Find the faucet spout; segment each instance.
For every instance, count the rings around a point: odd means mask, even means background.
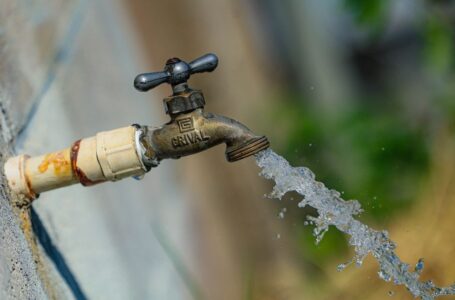
[[[250,131],[246,126],[235,120],[226,117],[204,112],[202,107],[191,112],[173,116],[170,122],[159,128],[153,128],[149,127],[146,135],[145,133],[143,145],[152,150],[148,152],[154,155],[152,160],[157,161],[169,158],[175,159],[197,153],[223,143],[226,144],[226,158],[229,162],[233,162],[255,154],[269,147],[269,142],[265,136],[259,136]]]

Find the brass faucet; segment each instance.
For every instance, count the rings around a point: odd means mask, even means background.
[[[214,54],[207,54],[189,63],[185,62],[177,58],[168,59],[163,72],[146,73],[138,75],[134,81],[135,88],[144,92],[149,90],[164,82],[172,85],[173,94],[163,100],[166,113],[170,115],[171,121],[158,129],[146,128],[142,143],[147,150],[143,159],[146,165],[154,168],[161,159],[172,158],[178,158],[202,151],[222,143],[226,144],[226,157],[228,161],[233,162],[252,155],[269,147],[269,142],[265,136],[258,136],[251,132],[247,127],[235,120],[204,111],[205,100],[201,91],[191,89],[186,82],[192,74],[212,71],[217,67],[218,59]]]
[[[107,181],[114,181],[129,177],[141,177],[153,167],[157,167],[161,160],[169,158],[178,158],[199,152],[222,143],[226,144],[226,157],[228,161],[233,162],[255,154],[269,147],[269,142],[265,136],[258,136],[251,132],[247,127],[232,119],[210,113],[204,112],[205,99],[201,91],[189,88],[187,81],[192,74],[212,71],[217,67],[218,59],[214,54],[207,54],[189,63],[174,57],[168,60],[163,71],[138,75],[134,81],[135,88],[145,92],[163,83],[172,85],[173,94],[163,100],[166,113],[170,115],[170,121],[160,128],[136,125],[99,133],[93,137],[78,140],[69,148],[39,156],[31,157],[27,155],[21,155],[9,158],[5,164],[4,169],[10,189],[20,196],[20,205],[29,203],[43,192],[80,182],[84,187]]]

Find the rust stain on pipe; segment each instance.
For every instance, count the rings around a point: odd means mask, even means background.
[[[36,199],[39,195],[33,191],[33,190],[30,179],[25,169],[25,164],[26,160],[31,156],[25,155],[24,158],[24,160],[21,160],[20,163],[19,167],[20,177],[23,177],[25,180],[27,188],[27,193],[25,196],[30,199]],[[21,173],[24,172],[24,174]]]
[[[25,176],[25,180],[27,185],[28,191],[29,192],[28,195],[26,195],[28,198],[33,199],[37,198],[37,194],[33,191],[31,183],[28,175],[26,173]]]
[[[81,140],[77,140],[72,146],[70,152],[70,157],[72,170],[74,174],[82,185],[85,186],[91,186],[104,182],[104,180],[100,180],[94,181],[90,180],[86,175],[77,165],[78,154],[79,152]]]
[[[70,172],[70,161],[67,160],[63,152],[55,152],[57,153],[53,153],[47,154],[42,162],[38,167],[38,171],[41,173],[45,173],[48,169],[50,165],[53,165],[54,169],[54,174],[57,176],[64,175],[68,175]]]

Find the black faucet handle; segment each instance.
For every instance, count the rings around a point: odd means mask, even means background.
[[[184,62],[178,58],[174,58],[168,59],[163,71],[159,72],[145,73],[137,75],[134,81],[134,85],[137,90],[145,92],[161,84],[166,82],[172,85],[173,89],[176,86],[187,82],[191,75],[196,73],[209,72],[213,71],[218,66],[218,59],[216,55],[211,53],[202,56],[189,63]]]
[[[168,81],[170,76],[167,72],[154,72],[152,73],[145,73],[137,75],[134,81],[134,85],[137,90],[145,92],[163,83]]]
[[[218,58],[215,54],[209,53],[211,54],[206,54],[196,59],[189,63],[190,69],[191,74],[207,72],[211,72],[217,67],[218,63]]]

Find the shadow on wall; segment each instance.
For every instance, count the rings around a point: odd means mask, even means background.
[[[87,299],[84,293],[73,274],[63,256],[56,246],[52,242],[51,238],[36,212],[32,206],[31,210],[31,214],[32,228],[35,235],[48,257],[54,264],[57,270],[70,289],[74,297],[78,300],[83,300]]]

